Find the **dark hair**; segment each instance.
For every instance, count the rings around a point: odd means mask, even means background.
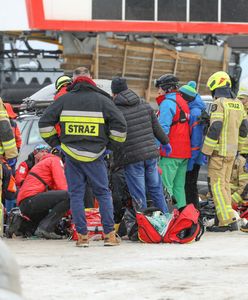
[[[73,72],[73,75],[80,76],[80,75],[82,76],[86,75],[90,75],[90,72],[88,68],[84,67],[80,67],[76,68]]]

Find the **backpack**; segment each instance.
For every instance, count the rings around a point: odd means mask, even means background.
[[[14,200],[16,197],[16,191],[15,179],[12,173],[12,169],[11,168],[7,163],[6,161],[1,160],[3,181],[2,184],[2,197],[3,199]]]
[[[141,242],[148,243],[180,243],[180,244],[192,242],[194,240],[199,241],[204,232],[204,228],[201,224],[199,218],[200,213],[194,206],[193,204],[188,204],[181,212],[175,208],[172,214],[164,214],[156,208],[150,208],[142,212],[137,212],[136,216],[138,225],[138,235]]]
[[[92,238],[96,240],[103,239],[103,227],[101,221],[101,216],[98,208],[87,208],[86,210],[85,208],[85,213],[89,238]],[[72,222],[70,226],[71,235],[71,239],[74,240],[78,240],[78,237],[76,229],[74,224]]]
[[[199,220],[200,213],[194,206],[193,204],[190,204],[183,208],[181,212],[177,209],[174,210],[172,219],[169,225],[163,240],[164,243],[180,243],[180,244],[192,242],[194,240],[199,241],[204,232],[204,228],[201,224]]]
[[[203,133],[205,137],[206,133],[207,134],[208,129],[210,125],[210,116],[206,110],[204,108],[201,112],[201,115],[197,118],[199,123],[197,124],[205,126],[204,127]]]
[[[33,235],[36,228],[35,224],[27,217],[22,214],[19,207],[16,207],[12,209],[11,210],[8,217],[6,230],[5,233],[8,238],[11,238],[15,236],[29,236]]]
[[[138,227],[138,234],[139,240],[145,243],[159,243],[163,242],[163,238],[166,231],[171,220],[172,216],[171,214],[163,214],[158,208],[154,207],[151,207],[142,212],[138,212],[137,211],[136,216]]]

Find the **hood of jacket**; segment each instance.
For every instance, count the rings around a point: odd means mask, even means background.
[[[200,109],[201,110],[206,109],[206,105],[201,98],[202,97],[198,94],[197,94],[194,100],[190,102],[188,102],[188,107],[189,105],[190,110],[196,108]]]
[[[139,104],[141,101],[140,97],[133,91],[129,89],[128,89],[119,93],[114,100],[114,103],[119,106],[133,106]]]

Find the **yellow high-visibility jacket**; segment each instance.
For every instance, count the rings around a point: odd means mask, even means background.
[[[212,155],[213,151],[218,155],[226,157],[233,157],[237,155],[237,151],[241,151],[245,144],[247,136],[248,130],[248,125],[247,116],[243,105],[241,101],[237,99],[227,98],[217,98],[212,106],[210,120],[210,126],[204,141],[202,152],[207,155]]]
[[[234,163],[231,178],[231,186],[232,200],[238,204],[241,204],[244,200],[248,200],[248,195],[246,195],[246,191],[248,187],[248,174],[245,169],[245,167],[246,159],[240,155],[238,155]]]
[[[18,156],[18,151],[16,146],[16,142],[13,133],[8,116],[6,111],[4,107],[2,99],[0,97],[0,156],[2,156],[6,159],[9,159],[14,158]]]
[[[242,148],[241,153],[242,154],[247,154],[248,156],[248,137],[247,135],[246,140]],[[246,111],[247,121],[248,119],[248,102],[245,107],[244,105],[244,107]]]

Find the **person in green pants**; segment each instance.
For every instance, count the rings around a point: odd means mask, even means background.
[[[191,156],[190,132],[189,121],[189,109],[186,101],[183,99],[178,90],[179,86],[179,80],[173,75],[167,74],[160,77],[155,83],[155,85],[158,90],[158,95],[156,99],[159,106],[158,119],[163,129],[169,138],[172,151],[168,152],[163,145],[160,145],[160,160],[159,165],[162,170],[162,180],[164,185],[171,197],[175,199],[177,208],[183,208],[186,204],[185,190],[184,186],[188,160]]]

